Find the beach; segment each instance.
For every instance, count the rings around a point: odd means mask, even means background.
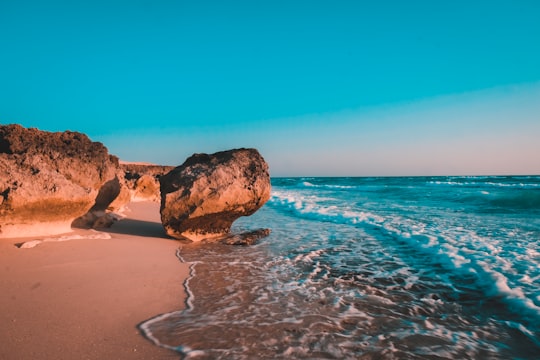
[[[164,347],[176,348],[188,358],[213,359],[540,359],[540,269],[537,264],[540,259],[540,176],[453,177],[298,178],[272,178],[272,198],[255,214],[237,220],[232,229],[233,234],[259,228],[270,228],[272,233],[252,246],[230,246],[213,243],[181,246],[178,255],[184,262],[193,264],[193,276],[188,280],[188,311],[167,314],[144,327]]]
[[[188,275],[188,265],[181,263],[175,255],[179,243],[166,237],[159,219],[159,204],[148,202],[129,203],[126,218],[117,222],[103,234],[90,230],[76,230],[67,236],[79,235],[83,238],[66,241],[54,241],[54,236],[32,248],[18,248],[16,244],[41,238],[0,239],[0,359],[168,359],[179,358],[174,352],[158,347],[143,337],[137,325],[160,314],[184,308],[185,294],[182,284]]]

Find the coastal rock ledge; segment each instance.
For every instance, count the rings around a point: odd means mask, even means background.
[[[161,220],[167,234],[172,237],[179,239],[188,239],[194,241],[205,239],[222,237],[229,234],[232,223],[241,216],[249,216],[258,210],[270,197],[271,186],[268,165],[256,149],[235,149],[211,154],[195,154],[188,158],[185,162],[168,173],[160,177],[161,199]]]
[[[109,155],[106,147],[101,143],[93,142],[84,134],[69,131],[61,132],[48,132],[13,124],[0,126],[0,237],[18,237],[67,232],[71,230],[71,222],[76,218],[86,213],[93,205],[99,190],[103,184],[115,178],[119,160],[114,156]]]

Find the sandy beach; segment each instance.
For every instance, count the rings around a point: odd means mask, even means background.
[[[143,337],[136,326],[142,322],[163,313],[183,308],[185,297],[183,283],[188,274],[188,266],[180,262],[175,255],[178,243],[165,237],[159,218],[159,205],[151,202],[141,202],[128,204],[127,218],[116,223],[106,232],[110,234],[110,239],[81,239],[62,242],[44,242],[33,248],[18,248],[15,244],[40,238],[12,239],[0,239],[0,359],[168,359],[179,358],[174,352],[157,347]],[[75,234],[94,236],[95,232],[88,230],[76,230]]]

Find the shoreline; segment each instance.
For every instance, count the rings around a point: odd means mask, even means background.
[[[60,243],[49,240],[33,248],[18,248],[16,244],[26,241],[37,240],[41,237],[0,239],[0,335],[2,342],[0,349],[0,359],[103,359],[107,358],[126,359],[178,359],[179,354],[153,344],[151,340],[145,337],[140,325],[160,315],[184,309],[186,297],[184,283],[189,275],[189,265],[181,262],[176,256],[178,242],[167,238],[159,220],[159,204],[148,202],[129,203],[127,218],[116,223],[104,233],[110,234],[110,238],[84,239],[85,235],[91,235],[90,231],[78,229],[68,235],[78,234],[84,238]]]
[[[195,263],[185,263],[178,255],[178,249],[177,251],[177,256],[182,263],[188,265],[188,276],[184,280],[183,284],[184,288],[184,307],[180,309],[169,312],[163,313],[142,322],[137,326],[144,338],[151,342],[157,347],[170,350],[176,352],[178,348],[162,343],[159,340],[152,332],[150,328],[155,323],[176,315],[184,313],[186,311],[191,311],[193,308],[193,294],[189,288],[189,282],[195,275],[195,268],[194,270]]]

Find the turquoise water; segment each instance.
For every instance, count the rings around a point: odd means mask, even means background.
[[[160,316],[142,325],[148,337],[160,345],[176,350],[185,358],[262,359],[280,358],[391,359],[454,359],[458,358],[523,359],[540,359],[540,176],[516,177],[319,178],[277,178],[272,180],[272,199],[252,217],[239,219],[233,229],[237,232],[264,227],[272,228],[272,234],[252,247],[235,247],[213,244],[182,245],[178,253],[180,260],[191,263],[192,275],[185,285],[189,295],[186,310]]]

